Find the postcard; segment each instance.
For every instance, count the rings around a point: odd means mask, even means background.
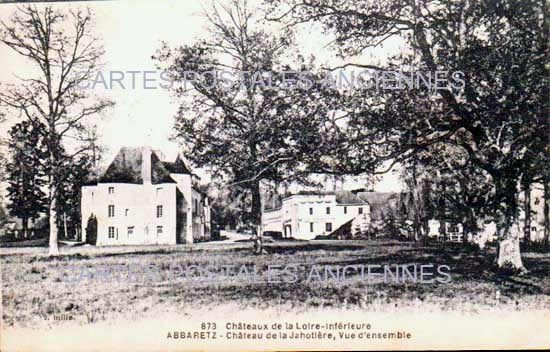
[[[114,0],[110,1],[0,1],[0,235],[1,301],[0,350],[5,351],[212,351],[550,349],[550,117],[549,62],[550,5],[547,1],[397,0]]]

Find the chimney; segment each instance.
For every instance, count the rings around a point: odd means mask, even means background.
[[[143,181],[143,184],[151,184],[151,169],[152,149],[149,147],[143,147],[142,150],[142,168],[141,172]]]

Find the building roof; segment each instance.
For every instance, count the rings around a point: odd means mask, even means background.
[[[358,198],[363,199],[361,200],[368,202],[372,206],[387,204],[390,200],[398,195],[398,193],[392,192],[380,192],[369,191],[365,192],[359,192],[356,194]]]
[[[397,219],[406,218],[407,214],[404,211],[403,207],[404,195],[403,193],[389,192],[374,192],[358,192],[357,196],[366,201],[371,205],[371,219],[375,220],[390,219]]]
[[[337,205],[360,205],[369,203],[365,201],[352,192],[347,190],[338,190],[336,191],[300,191],[296,193],[283,197],[278,194],[272,194],[267,196],[263,199],[264,205],[264,210],[267,211],[273,210],[281,208],[284,198],[300,195],[307,196],[313,196],[317,195],[322,196],[331,195],[335,195]]]
[[[179,155],[174,162],[169,162],[161,161],[155,152],[148,147],[122,147],[117,154],[107,169],[99,179],[99,183],[127,183],[142,184],[144,179],[143,171],[142,167],[143,163],[143,156],[145,152],[151,152],[151,184],[168,183],[176,183],[170,176],[170,173],[191,174]]]
[[[368,202],[362,199],[355,194],[350,191],[344,190],[339,190],[331,193],[335,193],[336,197],[336,202],[337,204],[348,205],[359,205],[368,203]]]
[[[351,234],[352,224],[354,219],[350,219],[336,229],[330,233],[322,237],[325,237],[330,239],[349,238]]]
[[[190,170],[189,170],[180,156],[179,154],[174,162],[162,161],[163,165],[170,173],[181,174],[191,174]]]

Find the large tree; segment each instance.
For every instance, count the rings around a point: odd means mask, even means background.
[[[0,42],[10,48],[37,68],[38,72],[36,76],[22,78],[19,83],[3,87],[0,93],[0,103],[18,112],[35,126],[45,125],[40,131],[44,139],[49,158],[45,162],[48,173],[48,208],[50,228],[49,245],[49,254],[58,255],[57,207],[56,203],[59,190],[58,182],[64,171],[63,167],[65,160],[74,158],[88,150],[90,146],[86,143],[82,144],[82,134],[85,129],[85,122],[113,105],[111,101],[95,97],[92,92],[80,89],[81,85],[96,76],[104,51],[93,31],[93,19],[90,10],[59,11],[49,6],[32,6],[19,7],[8,22],[2,22],[0,28]]]
[[[255,14],[257,10],[248,7],[245,1],[236,0],[225,6],[213,4],[205,15],[209,26],[209,35],[193,44],[174,48],[164,45],[155,56],[160,66],[175,83],[172,90],[182,103],[175,119],[175,137],[186,151],[186,155],[195,165],[209,169],[215,178],[223,179],[225,186],[237,187],[250,197],[251,222],[258,226],[261,221],[261,205],[260,186],[262,182],[278,183],[291,180],[306,181],[309,161],[323,156],[320,149],[323,132],[331,127],[338,100],[336,92],[319,84],[319,80],[314,77],[312,62],[301,57],[292,46],[292,33],[288,31],[270,31]]]
[[[518,214],[517,190],[523,173],[530,169],[535,159],[539,157],[546,135],[540,131],[548,131],[548,71],[544,64],[548,61],[547,33],[542,20],[549,15],[546,2],[532,0],[522,1],[503,0],[487,1],[460,0],[449,2],[430,0],[333,1],[329,0],[308,1],[296,0],[286,2],[271,0],[272,5],[282,6],[283,12],[275,19],[286,20],[295,25],[311,21],[321,22],[325,29],[335,36],[334,45],[344,59],[351,56],[356,58],[350,65],[375,71],[396,70],[405,73],[447,71],[447,76],[441,80],[451,87],[429,92],[408,89],[384,90],[377,96],[369,95],[353,107],[354,111],[359,111],[353,121],[355,126],[359,124],[366,133],[358,134],[355,128],[349,134],[356,145],[370,151],[376,145],[377,159],[390,159],[397,162],[414,158],[418,152],[436,144],[450,144],[463,150],[468,156],[467,163],[489,175],[488,183],[493,187],[490,211],[497,222],[501,244],[497,259],[499,266],[509,266],[523,271],[518,240],[510,230]],[[411,49],[397,54],[382,64],[358,60],[374,48],[397,37]],[[351,165],[357,172],[369,164],[359,160]],[[453,82],[452,72],[461,72],[463,76]]]

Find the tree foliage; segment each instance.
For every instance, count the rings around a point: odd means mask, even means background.
[[[164,45],[154,57],[172,80],[178,83],[171,89],[181,103],[175,122],[175,139],[180,142],[190,160],[199,167],[206,167],[215,178],[222,179],[224,184],[241,189],[250,198],[252,223],[259,224],[261,211],[260,186],[261,181],[277,183],[286,180],[306,182],[311,162],[323,157],[323,153],[320,149],[323,132],[334,126],[334,112],[339,100],[337,92],[324,88],[314,76],[313,62],[299,55],[292,45],[293,33],[288,31],[269,31],[244,1],[233,1],[227,6],[213,4],[205,15],[209,23],[209,36],[190,45],[173,48]]]
[[[443,145],[458,149],[465,157],[457,168],[488,176],[486,182],[492,186],[484,210],[497,220],[500,239],[510,239],[510,228],[518,213],[517,195],[518,183],[524,173],[541,173],[541,169],[548,169],[548,67],[548,30],[543,24],[548,15],[547,2],[502,0],[494,1],[476,1],[464,0],[448,2],[411,0],[359,1],[291,1],[284,6],[281,1],[271,0],[271,4],[284,8],[274,18],[295,25],[311,21],[320,22],[326,30],[335,36],[334,46],[343,58],[362,55],[393,38],[399,37],[409,49],[389,57],[386,63],[352,62],[352,66],[378,71],[387,70],[400,71],[406,76],[412,72],[461,72],[465,84],[444,89],[402,89],[377,91],[361,90],[353,93],[358,97],[350,107],[352,111],[347,135],[353,146],[367,152],[350,164],[352,172],[361,171],[373,163],[388,160],[398,163],[418,158],[418,154]],[[336,152],[353,157],[347,148],[337,148]],[[442,81],[452,81],[449,76]]]
[[[41,160],[46,157],[46,151],[41,136],[36,127],[26,120],[15,125],[11,128],[9,133],[10,137],[8,146],[11,157],[7,165],[8,196],[10,200],[8,207],[10,215],[22,219],[23,230],[27,238],[28,220],[35,220],[46,210],[47,200],[47,196],[44,191],[44,187],[46,183],[44,171]]]

